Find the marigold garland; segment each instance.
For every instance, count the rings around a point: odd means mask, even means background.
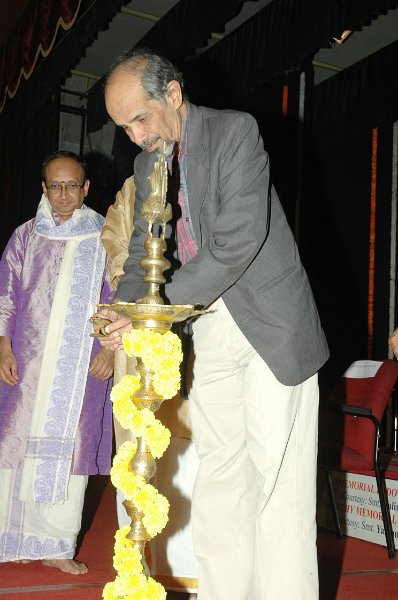
[[[163,334],[147,329],[134,329],[123,334],[123,344],[125,351],[128,355],[141,358],[147,368],[151,369],[154,373],[153,382],[154,391],[165,399],[169,399],[175,396],[180,388],[180,374],[179,367],[183,357],[181,346],[181,342],[178,336],[170,331]]]
[[[135,547],[133,542],[126,537],[130,529],[130,526],[124,526],[116,532],[115,538],[114,559],[113,564],[118,573],[114,581],[106,584],[103,590],[102,596],[104,600],[166,600],[166,592],[162,585],[157,582],[152,578],[147,576],[143,573],[142,558],[139,549]]]
[[[160,458],[164,453],[170,442],[170,431],[157,419],[152,411],[145,408],[140,410],[133,404],[133,396],[135,392],[139,388],[140,375],[136,376],[126,375],[112,388],[111,397],[113,404],[113,411],[120,424],[126,429],[131,430],[135,437],[140,437],[144,438],[154,458]]]
[[[153,537],[162,531],[166,524],[168,519],[169,502],[164,496],[157,491],[155,487],[145,481],[143,477],[130,472],[129,465],[136,452],[137,446],[136,442],[126,441],[120,447],[118,452],[113,461],[113,465],[111,471],[111,480],[114,486],[120,488],[123,492],[126,499],[134,503],[135,506],[144,512],[143,523],[149,535]]]
[[[179,366],[183,358],[180,339],[169,331],[163,334],[146,329],[139,330],[134,329],[123,336],[124,349],[129,356],[140,357],[147,368],[153,371],[153,387],[156,393],[165,399],[169,399],[176,395],[180,387],[180,377]],[[137,450],[137,443],[128,441],[121,445],[113,461],[111,472],[111,479],[114,486],[121,489],[126,499],[132,502],[138,510],[143,512],[143,524],[151,538],[161,532],[167,523],[169,506],[169,501],[141,476],[130,471],[130,463]],[[118,573],[114,581],[106,584],[103,590],[103,600],[166,600],[166,592],[162,585],[144,574],[140,550],[135,546],[133,541],[126,537],[130,529],[128,525],[115,532],[114,566]],[[162,456],[170,442],[170,431],[155,417],[153,412],[146,408],[139,410],[134,403],[133,396],[140,386],[140,374],[136,376],[126,375],[113,388],[111,394],[114,414],[123,427],[132,431],[135,437],[140,437],[145,440],[153,457],[158,459]]]

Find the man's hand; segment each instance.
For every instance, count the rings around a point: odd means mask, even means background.
[[[95,378],[101,380],[106,380],[110,378],[113,373],[114,361],[114,351],[103,348],[102,347],[94,357],[89,367],[89,374]]]
[[[15,386],[18,382],[17,362],[14,354],[11,347],[11,339],[5,336],[0,336],[0,381],[12,386]]]
[[[107,337],[98,338],[103,349],[114,350],[123,348],[122,343],[122,335],[123,333],[132,329],[131,320],[129,317],[120,317],[116,312],[109,309],[101,309],[97,314],[113,321],[104,328],[107,335]]]
[[[398,358],[398,327],[389,338],[389,345],[395,356]]]

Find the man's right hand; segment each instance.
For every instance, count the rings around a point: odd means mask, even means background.
[[[116,312],[109,309],[101,309],[97,314],[110,319],[112,322],[104,327],[107,336],[105,337],[98,338],[101,346],[106,349],[110,349],[114,350],[123,348],[122,341],[122,333],[132,330],[131,319],[128,317],[120,317]]]
[[[17,363],[16,358],[11,348],[11,343],[10,338],[1,335],[0,340],[0,381],[9,385],[13,386],[17,384],[18,380]]]

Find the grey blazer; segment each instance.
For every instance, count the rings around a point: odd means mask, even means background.
[[[285,385],[298,385],[319,370],[328,358],[328,349],[306,273],[301,263],[297,247],[275,190],[270,184],[268,156],[264,149],[255,119],[248,114],[234,111],[220,111],[189,104],[188,137],[188,190],[190,211],[199,251],[195,258],[173,274],[171,282],[165,285],[165,293],[171,303],[209,305],[221,296],[242,332],[266,362],[279,381]],[[143,248],[148,224],[138,216],[142,203],[151,190],[146,177],[152,172],[156,156],[143,152],[136,158],[134,174],[136,184],[135,229],[130,242],[129,257],[124,265],[125,275],[119,284],[115,297],[120,300],[131,301],[142,296],[147,287],[142,284],[143,271],[138,264],[144,253]],[[270,215],[267,209],[270,193]]]

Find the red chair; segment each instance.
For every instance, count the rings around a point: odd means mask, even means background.
[[[339,381],[327,402],[320,404],[319,452],[318,463],[325,473],[328,492],[331,503],[334,523],[338,536],[343,537],[330,473],[333,470],[374,476],[376,479],[389,559],[393,559],[395,555],[394,538],[385,482],[385,474],[380,467],[379,454],[380,423],[398,377],[398,362],[389,358],[381,362],[371,361],[358,361],[353,364]]]

